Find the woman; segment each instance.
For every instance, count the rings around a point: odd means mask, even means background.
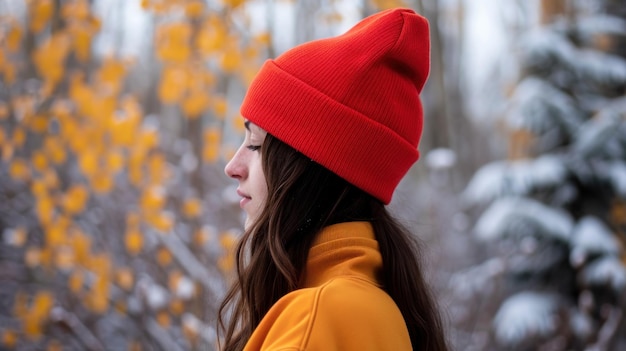
[[[237,279],[220,308],[220,326],[223,336],[222,349],[230,350],[447,350],[440,318],[420,270],[415,246],[408,231],[389,215],[385,207],[398,183],[418,157],[417,147],[422,129],[422,109],[419,95],[429,71],[428,23],[424,18],[407,9],[394,9],[368,17],[342,36],[307,43],[291,49],[276,59],[267,61],[251,85],[240,110],[246,121],[246,136],[243,144],[226,167],[225,173],[239,182],[240,205],[246,214],[245,232],[237,248]]]

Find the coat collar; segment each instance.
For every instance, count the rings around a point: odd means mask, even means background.
[[[322,285],[330,280],[337,278],[358,278],[366,280],[380,287],[380,282],[377,278],[382,267],[382,257],[379,251],[378,244],[375,238],[372,226],[369,222],[347,222],[332,225],[325,228],[318,234],[310,250],[301,285],[303,289]]]

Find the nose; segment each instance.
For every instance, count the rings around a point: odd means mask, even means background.
[[[237,151],[230,161],[226,164],[224,171],[226,175],[232,178],[237,179],[244,179],[247,175],[245,164],[242,159],[241,153],[243,148],[242,145]]]

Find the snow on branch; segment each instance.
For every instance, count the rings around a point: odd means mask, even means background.
[[[527,194],[534,189],[555,186],[563,182],[567,173],[562,159],[553,155],[545,155],[535,159],[529,160],[520,160],[511,162],[503,161],[499,161],[488,164],[479,169],[468,184],[463,194],[463,198],[470,203],[486,203],[502,196],[509,195],[523,195]]]
[[[626,60],[616,55],[609,54],[590,49],[578,48],[569,41],[564,34],[558,32],[549,27],[532,32],[522,42],[523,51],[526,55],[524,60],[532,65],[534,63],[540,66],[544,66],[548,64],[555,64],[560,65],[575,73],[581,81],[588,80],[599,83],[606,83],[620,85],[626,83]]]
[[[588,256],[595,254],[610,255],[618,255],[623,249],[621,243],[604,223],[594,216],[585,216],[577,223],[573,231],[571,244],[572,248],[570,255],[570,260],[574,267],[579,267],[586,262]]]
[[[624,161],[620,160],[611,163],[608,168],[607,175],[610,182],[613,186],[613,188],[621,197],[626,197],[626,164]]]
[[[507,115],[507,122],[510,127],[514,129],[526,129],[540,135],[556,128],[564,128],[570,136],[576,133],[579,125],[583,122],[583,117],[574,99],[545,80],[535,77],[529,76],[520,82],[516,88],[510,104],[509,111]]]
[[[577,134],[573,147],[575,152],[580,153],[584,158],[598,153],[608,144],[607,142],[612,136],[617,135],[620,131],[619,126],[625,123],[624,118],[626,115],[626,98],[619,98],[611,102],[596,114],[595,118],[590,119],[582,125]]]
[[[591,40],[594,36],[599,34],[618,35],[626,35],[626,20],[616,16],[605,14],[596,14],[594,15],[578,19],[576,26],[576,30],[579,37],[584,40],[587,41]]]
[[[558,297],[552,294],[537,292],[533,292],[525,291],[509,297],[501,306],[494,319],[494,327],[496,339],[502,344],[510,346],[518,345],[529,339],[548,336],[557,331],[559,321],[558,318],[558,312],[560,305]]]
[[[586,286],[608,286],[615,292],[619,294],[624,292],[626,288],[626,268],[620,261],[618,257],[612,256],[606,256],[593,261],[583,269],[582,273],[579,277],[582,283]]]
[[[494,201],[478,220],[475,226],[475,231],[478,237],[485,240],[492,240],[512,236],[536,235],[555,239],[569,243],[573,227],[573,220],[569,214],[565,211],[547,206],[537,201],[527,198],[523,198],[507,197]]]

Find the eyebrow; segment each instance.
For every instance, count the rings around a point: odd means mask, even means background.
[[[250,131],[250,123],[252,123],[248,120],[246,120],[245,122],[244,120],[244,125],[247,130]]]

